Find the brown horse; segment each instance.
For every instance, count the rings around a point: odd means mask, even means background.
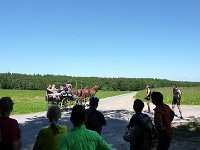
[[[77,92],[77,96],[81,99],[81,103],[84,101],[86,104],[86,99],[90,97],[95,95],[99,88],[99,86],[97,85],[93,86],[92,88],[86,89],[87,88],[82,89],[78,89]]]

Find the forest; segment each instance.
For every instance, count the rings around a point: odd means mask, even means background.
[[[10,73],[8,73],[0,73],[0,89],[6,89],[27,90],[45,90],[49,84],[55,84],[57,88],[64,84],[68,81],[70,81],[73,87],[73,89],[82,88],[89,88],[95,85],[98,85],[100,90],[105,91],[136,91],[140,90],[145,89],[147,84],[151,86],[150,87],[154,88],[165,87],[170,87],[173,85],[171,84],[176,84],[180,87],[200,87],[200,82],[178,81],[173,81],[165,79],[151,78],[120,78],[122,77],[116,78],[92,77],[78,77],[63,75],[56,75],[48,74],[44,75],[36,74],[31,75],[31,74]]]

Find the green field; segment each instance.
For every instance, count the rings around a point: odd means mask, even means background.
[[[0,97],[7,96],[11,97],[14,101],[15,105],[14,106],[14,110],[12,114],[24,114],[38,112],[46,111],[48,106],[48,104],[45,100],[45,95],[46,91],[42,90],[6,90],[0,89]],[[181,104],[198,105],[200,105],[200,87],[188,87],[190,88],[185,87],[181,87],[182,95],[182,99]],[[164,102],[170,104],[171,104],[172,98],[172,88],[153,88],[152,91],[158,91],[162,93],[164,97]],[[126,93],[129,93],[129,91],[99,91],[95,94],[99,99],[117,95],[118,95]],[[146,94],[146,90],[141,90],[143,91],[138,91],[136,98],[138,98],[144,100],[144,98]]]
[[[8,96],[12,98],[15,104],[14,107],[12,114],[24,114],[38,112],[46,111],[48,106],[48,104],[45,100],[45,95],[46,91],[42,90],[6,90],[0,89],[0,97]],[[122,94],[129,93],[129,91],[98,91],[96,94],[97,97],[101,99],[101,98],[105,98],[108,97]]]
[[[182,93],[182,97],[181,104],[190,105],[200,105],[200,87],[178,87],[181,89]],[[173,96],[172,89],[171,87],[166,87],[168,88],[153,88],[150,90],[154,91],[157,91],[162,93],[164,98],[164,102],[171,105]],[[136,98],[138,98],[142,100],[144,100],[144,98],[146,95],[146,90],[142,90],[137,93]]]

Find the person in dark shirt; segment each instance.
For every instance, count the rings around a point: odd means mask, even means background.
[[[87,118],[86,123],[85,121],[86,128],[97,132],[100,136],[102,130],[102,126],[106,125],[106,121],[104,116],[100,111],[96,110],[98,106],[99,100],[97,97],[93,96],[94,97],[91,97],[89,101],[90,101],[89,105],[90,105],[89,109],[86,110]]]
[[[152,128],[153,126],[152,121],[148,115],[147,114],[143,114],[142,111],[144,107],[144,103],[141,100],[137,99],[134,101],[133,108],[135,112],[135,113],[132,117],[128,125],[127,124],[127,128],[132,130],[130,134],[131,134],[132,139],[130,142],[130,150],[149,150],[151,149],[152,141]],[[145,120],[145,124],[144,122]],[[147,127],[148,126],[150,127]]]
[[[17,120],[14,119],[9,117],[13,109],[13,106],[14,104],[11,98],[9,97],[2,97],[0,100],[0,150],[20,150],[22,142],[21,141],[21,131],[18,124]]]
[[[180,114],[180,119],[183,119],[182,114],[182,112],[180,106],[181,99],[182,93],[180,89],[178,88],[176,84],[174,84],[173,87],[173,95],[172,108],[174,110],[176,104]]]

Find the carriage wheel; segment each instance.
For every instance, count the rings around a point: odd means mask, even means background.
[[[75,100],[77,105],[82,105],[82,99],[79,97],[78,96]]]
[[[60,104],[60,107],[62,111],[67,111],[68,109],[69,102],[69,98],[67,97],[63,99]]]

